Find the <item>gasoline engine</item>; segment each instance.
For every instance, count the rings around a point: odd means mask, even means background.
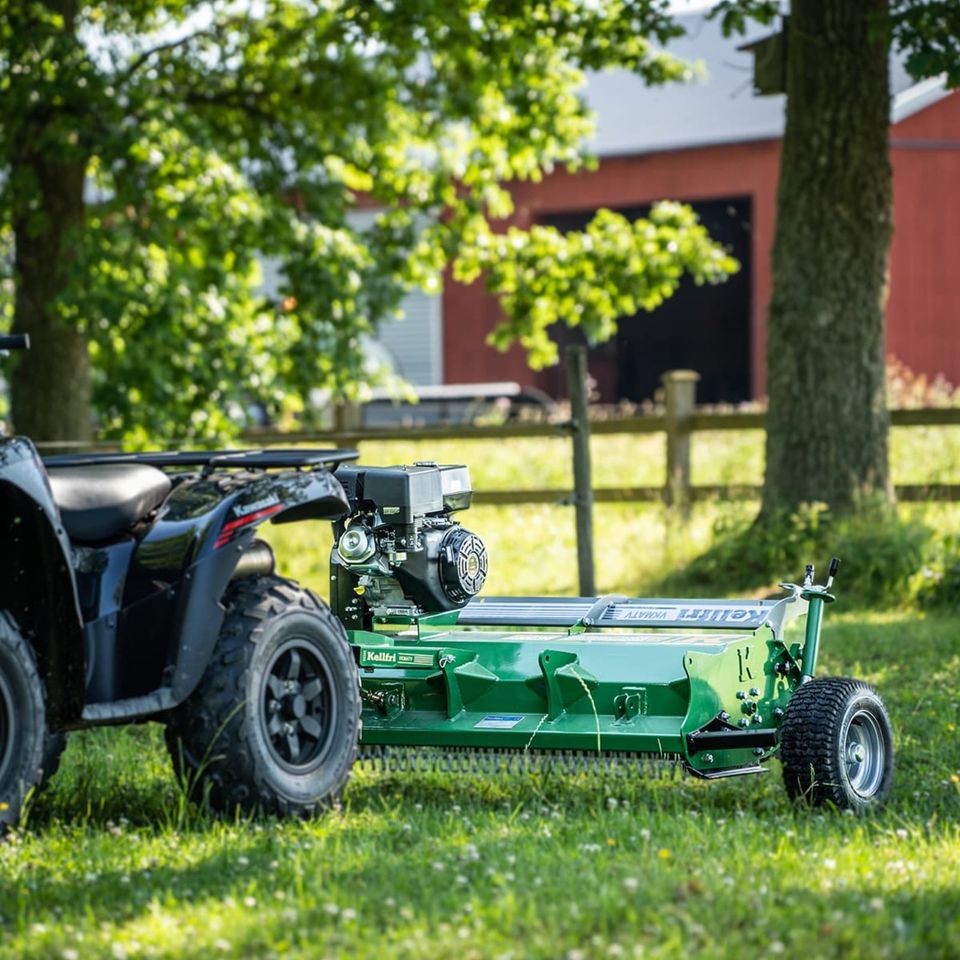
[[[484,542],[451,518],[454,513],[469,508],[473,494],[467,467],[421,462],[410,465],[387,467],[342,466],[335,472],[350,501],[351,514],[334,525],[335,542],[330,559],[331,605],[347,629],[370,629],[374,618],[409,618],[461,608],[482,589],[489,567]]]

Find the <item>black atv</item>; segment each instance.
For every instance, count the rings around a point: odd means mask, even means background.
[[[356,756],[361,714],[357,668],[342,625],[317,596],[276,575],[273,552],[255,536],[261,523],[340,518],[349,512],[348,500],[333,473],[339,463],[357,458],[353,450],[261,450],[40,457],[29,439],[0,437],[0,522],[6,530],[0,565],[0,823],[15,822],[25,797],[56,771],[66,731],[97,725],[156,720],[166,723],[167,742],[176,768],[191,785],[200,785],[214,808],[307,814],[338,797]],[[28,348],[26,337],[0,337],[0,350]]]

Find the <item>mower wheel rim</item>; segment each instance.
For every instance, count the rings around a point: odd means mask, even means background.
[[[335,725],[338,708],[336,692],[329,669],[313,643],[306,638],[294,637],[284,642],[274,654],[265,673],[260,696],[260,719],[267,746],[274,760],[286,771],[300,775],[312,771],[322,763],[328,750]]]
[[[0,788],[5,783],[13,757],[17,735],[17,724],[14,698],[6,676],[0,672]]]
[[[886,764],[886,745],[879,722],[871,711],[860,709],[853,714],[847,727],[843,747],[843,758],[849,783],[853,791],[862,798],[870,798],[876,794],[883,781]]]

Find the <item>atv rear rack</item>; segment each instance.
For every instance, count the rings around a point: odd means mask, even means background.
[[[175,468],[202,467],[208,473],[216,469],[301,469],[334,468],[341,463],[355,461],[359,456],[358,451],[351,449],[289,449],[258,449],[203,451],[153,451],[130,453],[96,453],[59,455],[42,458],[46,467],[78,467],[114,464],[141,464],[166,469]]]

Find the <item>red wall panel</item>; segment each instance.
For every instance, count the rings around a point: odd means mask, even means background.
[[[887,350],[913,370],[933,376],[941,372],[953,385],[960,385],[960,95],[955,94],[891,127],[891,154],[894,176],[894,231],[890,264],[890,290],[887,313]]]
[[[955,94],[891,127],[891,149],[894,177],[894,236],[891,254],[891,280],[887,332],[888,350],[917,372],[940,373],[960,385],[960,339],[957,329],[960,318],[960,94]],[[780,147],[779,141],[756,142],[604,159],[596,171],[574,174],[558,171],[537,184],[517,184],[512,188],[517,212],[512,222],[525,226],[549,214],[598,208],[635,206],[663,199],[693,200],[749,195],[753,200],[752,383],[755,397],[764,395],[764,359],[766,314],[771,292],[770,248],[773,240]],[[448,280],[444,296],[444,378],[448,383],[505,380],[541,385],[545,381],[527,367],[523,353],[517,346],[504,356],[483,342],[501,315],[496,300],[482,289],[482,281],[467,287]]]
[[[753,391],[763,392],[763,322],[771,287],[769,253],[773,233],[776,181],[779,162],[779,143],[773,140],[752,143],[604,159],[596,171],[571,174],[561,170],[537,184],[520,183],[514,186],[515,223],[526,225],[550,214],[604,207],[629,207],[665,199],[693,200],[748,195],[753,198],[753,265],[754,287],[752,301]],[[444,374],[446,382],[473,382],[508,379],[537,384],[538,376],[527,367],[522,352],[515,347],[505,356],[482,343],[501,315],[496,301],[477,283],[467,287],[448,281],[444,296]]]

